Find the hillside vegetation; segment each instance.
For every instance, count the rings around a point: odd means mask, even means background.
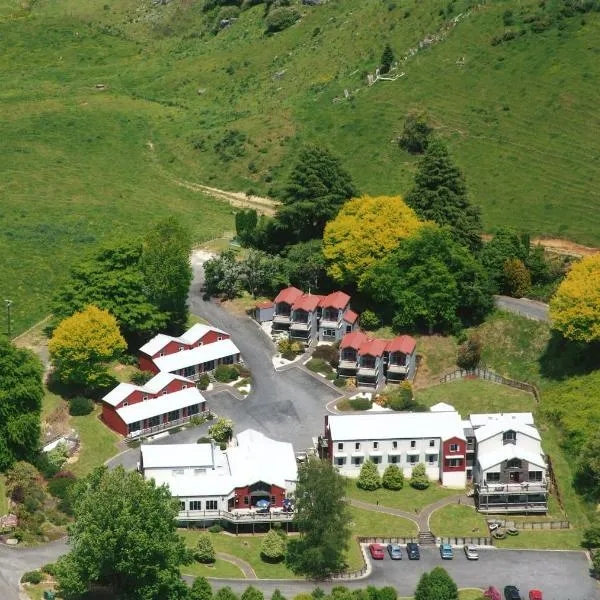
[[[165,5],[148,0],[6,0],[0,9],[1,68],[4,76],[0,97],[0,195],[0,293],[15,300],[16,329],[21,329],[47,313],[48,296],[77,256],[105,240],[143,232],[152,220],[173,212],[191,223],[196,241],[210,239],[232,228],[231,207],[175,184],[178,179],[234,190],[276,194],[303,142],[315,142],[337,152],[363,194],[407,194],[417,161],[395,143],[408,112],[424,111],[466,175],[471,199],[482,206],[485,229],[507,224],[539,234],[558,235],[589,244],[600,244],[600,232],[595,225],[600,217],[600,117],[597,111],[599,14],[594,11],[563,17],[566,0],[536,2],[448,0],[332,0],[320,6],[296,6],[303,18],[281,33],[265,35],[265,4],[242,11],[230,27],[219,30],[219,8],[204,12],[204,0],[173,0]],[[436,33],[440,39],[399,65],[406,76],[367,87],[365,74],[374,72],[387,41],[399,58]],[[497,43],[507,29],[516,37]],[[462,14],[454,28],[447,23]]]

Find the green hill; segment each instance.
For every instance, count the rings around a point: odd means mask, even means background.
[[[4,0],[0,6],[0,65],[3,75],[0,91],[0,251],[0,294],[14,299],[18,329],[46,314],[48,295],[74,259],[103,240],[143,232],[149,221],[172,212],[189,219],[197,241],[211,238],[232,227],[231,207],[176,185],[175,178],[235,190],[268,193],[282,181],[302,142],[325,144],[341,156],[361,190],[370,194],[408,192],[416,159],[398,148],[396,141],[408,112],[425,110],[466,175],[472,200],[482,206],[486,230],[503,224],[589,244],[600,244],[600,116],[598,112],[600,13],[591,11],[563,17],[565,7],[579,0],[469,2],[465,0],[332,0],[319,6],[296,5],[303,18],[285,31],[266,37],[264,4],[245,10],[231,26],[218,32],[218,9],[205,13],[202,0],[174,0],[165,5],[144,0]],[[398,66],[404,77],[367,86],[366,74],[374,72],[386,41],[400,58],[427,38],[436,38]],[[507,30],[514,32],[514,39],[491,44]]]

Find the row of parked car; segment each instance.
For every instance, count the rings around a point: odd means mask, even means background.
[[[504,588],[504,596],[505,600],[526,600],[521,595],[519,589],[515,586],[509,585]],[[483,596],[492,600],[502,600],[501,594],[499,590],[493,586],[485,590]],[[534,589],[529,591],[528,596],[528,600],[543,600],[542,591]]]

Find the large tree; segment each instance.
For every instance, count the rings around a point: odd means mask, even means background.
[[[325,259],[323,254],[322,241],[317,239],[301,242],[288,247],[285,254],[286,269],[290,284],[300,288],[300,289],[313,290],[319,289],[325,278]]]
[[[180,576],[179,565],[190,560],[189,553],[176,530],[177,503],[165,486],[157,487],[153,480],[147,481],[138,473],[125,471],[121,466],[110,472],[101,466],[77,484],[73,492],[75,519],[70,528],[70,552],[56,563],[56,576],[61,597],[72,600],[80,598],[96,585],[108,587],[115,598],[126,600],[188,600],[188,590]]]
[[[491,240],[486,242],[481,252],[481,262],[488,273],[495,293],[500,293],[506,291],[506,278],[504,270],[505,263],[509,260],[517,259],[524,262],[527,258],[528,254],[528,248],[523,238],[515,230],[508,228],[500,228],[496,232]]]
[[[449,232],[434,225],[426,225],[414,236],[406,240],[386,258],[375,264],[365,276],[363,289],[382,305],[392,312],[395,327],[399,330],[417,327],[426,327],[431,331],[436,327],[447,329],[463,323],[472,323],[482,318],[493,305],[486,272],[467,249],[455,242]]]
[[[350,514],[345,499],[345,480],[329,462],[316,459],[311,459],[299,467],[296,491],[296,523],[300,533],[300,537],[290,540],[286,560],[295,573],[314,578],[326,577],[332,573],[341,571],[345,565],[345,554],[348,547],[350,535]]]
[[[93,391],[104,385],[107,379],[106,364],[115,359],[126,349],[126,344],[120,332],[115,318],[109,312],[90,305],[83,312],[78,312],[62,321],[54,331],[48,345],[57,378],[61,383],[72,387],[74,391]]]
[[[436,567],[430,572],[422,575],[415,592],[415,600],[458,600],[458,590],[457,586],[445,569],[441,567]]]
[[[34,354],[27,350],[17,348],[8,340],[0,337],[0,471],[3,471],[17,460],[32,460],[39,448],[40,430],[40,416],[42,400],[44,394],[42,380],[43,369],[41,363]]]
[[[581,342],[594,342],[600,340],[600,253],[585,258],[578,263],[574,264],[552,299],[550,303],[550,316],[552,320],[553,327],[568,339]]]
[[[140,265],[142,246],[140,242],[128,242],[101,249],[93,258],[84,261],[72,269],[68,279],[53,298],[52,311],[57,322],[82,310],[90,304],[109,311],[116,317],[122,333],[131,349],[135,349],[166,326],[169,315],[159,310],[148,298]]]
[[[433,140],[428,145],[415,177],[415,185],[406,199],[408,205],[412,207],[421,219],[433,221],[442,226],[450,226],[455,240],[473,250],[478,250],[481,246],[481,218],[479,208],[469,203],[464,176],[452,160],[445,145],[439,140]]]
[[[401,241],[409,237],[421,228],[423,224],[412,209],[408,207],[400,197],[373,197],[365,196],[346,202],[335,218],[326,225],[323,242],[323,252],[328,262],[328,273],[339,285],[360,284],[364,274],[373,263],[384,257],[397,247]]]
[[[145,280],[145,286],[148,297],[159,309],[169,315],[169,321],[167,325],[167,332],[177,335],[183,332],[188,318],[187,300],[189,288],[192,280],[192,271],[190,261],[190,255],[192,247],[189,230],[173,217],[160,222],[148,232],[144,240],[141,261],[141,265]]]
[[[292,170],[282,195],[283,204],[278,210],[276,221],[288,232],[289,240],[304,241],[322,236],[326,222],[334,218],[344,202],[358,194],[350,176],[342,166],[338,158],[334,157],[327,149],[309,145],[300,151],[297,162]]]

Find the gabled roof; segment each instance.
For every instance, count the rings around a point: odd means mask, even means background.
[[[138,390],[142,391],[142,388],[133,384],[129,383],[119,383],[118,385],[105,395],[102,399],[103,401],[112,406],[116,406],[134,392]]]
[[[172,372],[186,368],[240,353],[240,351],[237,347],[230,339],[226,339],[187,350],[175,353],[154,359],[154,363],[160,371]]]
[[[293,306],[294,310],[298,310],[311,311],[315,310],[319,305],[323,297],[318,295],[306,294],[294,301]]]
[[[299,298],[303,295],[303,292],[295,287],[291,286],[281,290],[274,300],[274,303],[284,302],[291,305]]]
[[[493,421],[488,424],[476,429],[474,434],[478,443],[507,431],[514,431],[522,434],[539,441],[541,440],[538,430],[534,427],[521,422],[507,421],[502,420],[500,421]]]
[[[364,355],[377,356],[382,356],[388,345],[388,340],[372,339],[363,344],[359,349],[359,353],[362,357]]]
[[[416,340],[410,336],[406,335],[402,335],[394,338],[389,342],[387,350],[390,352],[400,352],[406,354],[411,354],[414,350],[416,346]]]
[[[186,345],[191,345],[199,341],[205,335],[209,332],[213,331],[221,334],[228,335],[226,331],[204,324],[196,323],[189,329],[179,337],[175,337],[163,334],[158,334],[141,347],[139,351],[147,355],[152,356],[160,351],[170,342],[180,343]]]
[[[139,349],[140,352],[145,354],[149,356],[152,356],[163,349],[168,343],[174,340],[174,338],[170,336],[163,334],[159,333],[150,340]]]
[[[154,394],[159,392],[172,382],[176,380],[194,386],[194,382],[184,377],[169,373],[164,372],[160,372],[143,385],[141,389],[150,393]]]
[[[350,296],[342,291],[336,291],[322,298],[320,306],[324,308],[331,308],[342,309],[346,307],[350,301]]]
[[[214,449],[211,443],[204,443],[200,444],[143,444],[140,448],[144,469],[184,467],[208,467],[212,468],[214,463]]]
[[[264,301],[256,304],[256,308],[261,309],[265,309],[274,308],[274,302],[272,301]]]
[[[368,339],[365,333],[361,331],[355,331],[345,335],[342,339],[340,345],[340,349],[347,348],[352,348],[358,350]]]
[[[492,422],[503,421],[517,423],[534,426],[534,419],[531,412],[523,412],[521,413],[495,413],[471,414],[469,417],[472,427],[477,428],[491,423]]]
[[[160,372],[142,386],[138,386],[130,383],[121,383],[102,398],[103,401],[112,406],[116,406],[121,402],[130,396],[133,392],[138,391],[142,393],[156,394],[163,389],[173,381],[176,380],[189,384],[191,387],[195,386],[194,382],[186,378],[165,372]]]
[[[169,394],[162,395],[157,398],[140,402],[117,409],[117,413],[126,424],[130,424],[145,419],[160,415],[189,406],[202,403],[205,400],[196,387],[191,387]]]
[[[355,323],[359,316],[358,313],[357,313],[350,309],[349,309],[344,313],[343,318],[343,320],[351,324]]]
[[[545,469],[546,465],[543,455],[538,453],[528,451],[517,445],[507,444],[500,449],[490,452],[479,452],[477,460],[480,466],[481,470],[486,470],[499,464],[507,460],[515,459],[515,458],[527,461],[529,463]]]

